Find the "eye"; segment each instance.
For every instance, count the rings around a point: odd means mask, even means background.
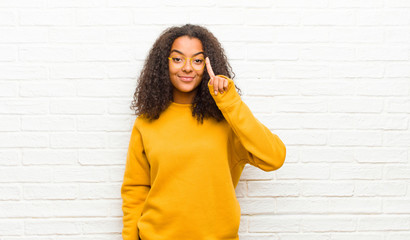
[[[204,60],[200,58],[197,58],[193,60],[193,63],[199,65],[203,64]]]
[[[172,57],[172,61],[176,63],[180,63],[183,62],[183,59],[179,57]]]

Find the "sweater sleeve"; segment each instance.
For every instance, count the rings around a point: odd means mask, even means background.
[[[235,88],[234,82],[226,76],[218,75],[220,77],[226,78],[228,81],[228,90],[223,93],[218,93],[215,97],[213,85],[208,84],[208,88],[218,107],[233,130],[235,139],[232,140],[234,155],[236,158],[237,163],[242,162],[248,163],[265,171],[272,171],[281,167],[285,161],[286,153],[286,148],[284,144],[277,135],[273,134],[269,129],[256,119],[246,104],[241,99]]]
[[[144,203],[150,189],[150,167],[146,157],[144,151],[141,135],[137,127],[138,117],[134,124],[132,131],[127,155],[124,178],[121,190],[121,195],[123,200],[122,204],[123,216],[123,228],[122,232],[123,240],[138,240],[139,236],[137,224],[141,215]]]

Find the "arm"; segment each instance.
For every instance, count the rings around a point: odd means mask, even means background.
[[[122,205],[123,215],[123,230],[122,232],[123,240],[137,240],[139,235],[137,225],[139,219],[141,215],[143,205],[150,189],[150,167],[145,155],[140,133],[137,128],[137,119],[134,124],[132,131],[128,150],[123,185],[122,183],[121,194],[123,201]]]
[[[246,104],[241,99],[239,95],[236,91],[235,86],[232,80],[222,75],[216,76],[227,80],[228,82],[226,89],[228,89],[221,94],[219,93],[215,96],[213,84],[208,84],[209,90],[216,103],[238,139],[233,141],[233,148],[238,156],[240,161],[245,161],[265,171],[272,171],[281,167],[284,162],[286,154],[286,147],[277,135],[273,134],[270,130],[256,119]]]

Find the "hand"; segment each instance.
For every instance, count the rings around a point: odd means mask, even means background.
[[[207,71],[211,79],[210,78],[209,84],[214,86],[214,94],[217,95],[218,91],[222,94],[222,93],[228,89],[228,80],[222,77],[216,76],[215,75],[211,66],[210,61],[208,57],[206,57],[206,65]]]

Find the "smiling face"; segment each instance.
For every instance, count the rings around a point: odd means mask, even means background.
[[[176,39],[173,43],[171,48],[169,64],[169,72],[170,80],[173,86],[173,101],[177,103],[191,103],[196,94],[198,85],[200,84],[204,73],[204,69],[201,62],[204,58],[203,46],[200,40],[196,38],[191,38],[187,36],[183,36]],[[185,65],[183,62],[185,58]]]

